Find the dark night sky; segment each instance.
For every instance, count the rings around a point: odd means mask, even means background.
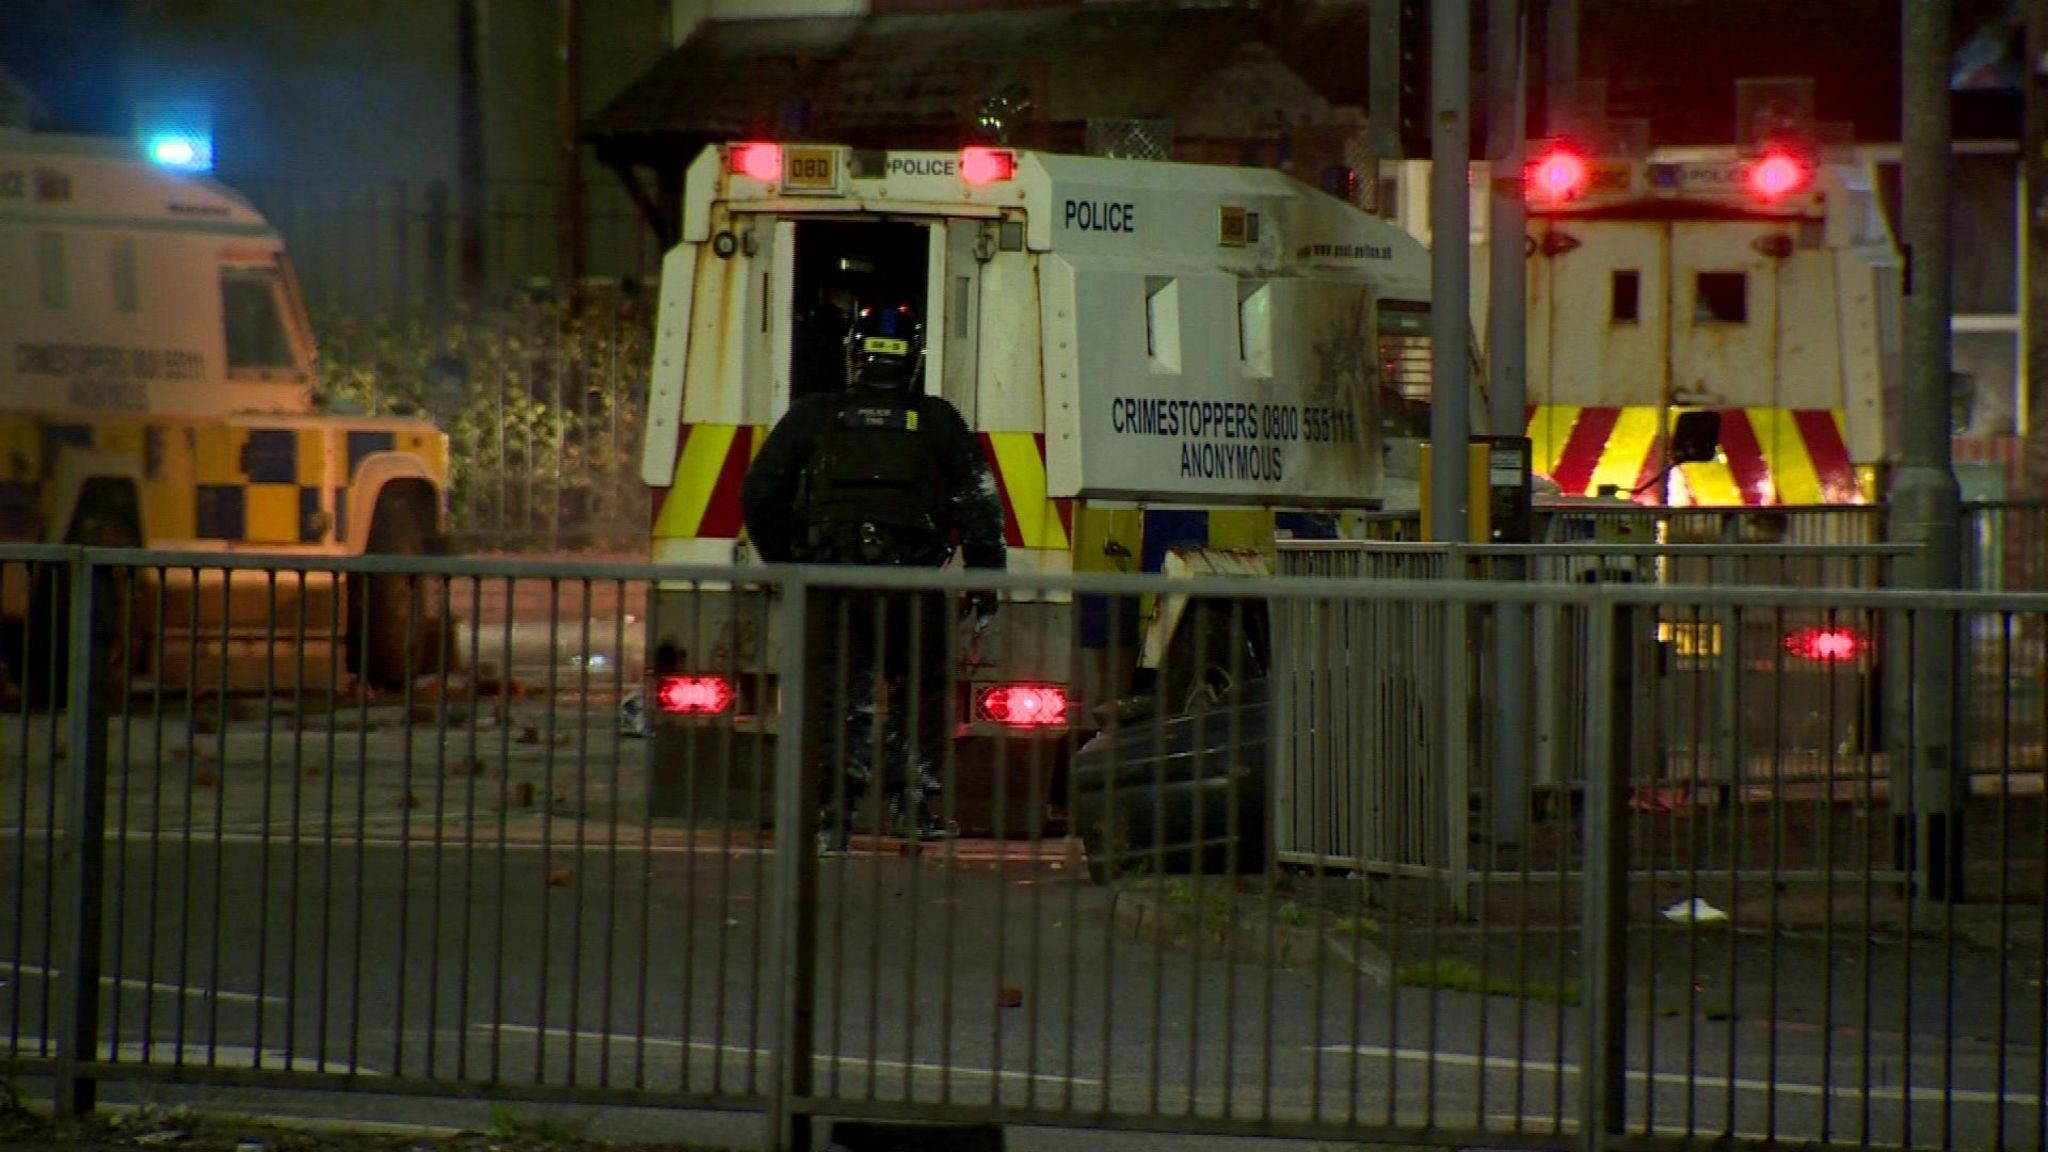
[[[58,130],[116,133],[128,130],[120,66],[124,0],[7,0],[0,4],[0,66],[37,96],[44,118],[37,126]]]
[[[1894,105],[1897,80],[1897,0],[1581,0],[1581,63],[1587,75],[1608,75],[1612,112],[1654,118],[1700,99],[1700,77],[1713,75],[1709,88],[1723,89],[1727,72],[1752,75],[1814,75],[1818,80],[1823,119],[1858,119],[1861,139],[1879,138],[1896,125],[1868,123],[1874,105]],[[0,0],[0,65],[37,96],[44,114],[39,128],[119,134],[130,128],[121,66],[124,13],[137,4],[205,6],[205,0]],[[2011,0],[1953,0],[1960,39],[2009,6]],[[1706,110],[1714,121],[1732,117],[1732,99],[1716,98]],[[1676,136],[1699,135],[1690,124]],[[1673,134],[1659,123],[1659,137]],[[1759,23],[1773,30],[1759,36]]]

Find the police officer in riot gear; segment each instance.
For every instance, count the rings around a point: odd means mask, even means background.
[[[745,525],[759,555],[766,561],[939,567],[949,560],[956,542],[967,568],[1004,568],[1004,516],[991,470],[959,411],[943,398],[922,392],[923,327],[913,306],[862,308],[845,339],[846,390],[802,395],[772,430],[744,480],[742,498]],[[950,629],[943,593],[876,593],[827,590],[811,604],[813,668],[821,675],[806,718],[827,768],[827,847],[843,847],[847,827],[832,799],[842,791],[856,802],[872,777],[876,689],[881,682],[895,686],[881,772],[895,832],[931,835],[935,773],[953,724]],[[968,605],[983,621],[994,608],[993,595],[976,595]],[[911,718],[913,746],[904,748],[899,717]]]

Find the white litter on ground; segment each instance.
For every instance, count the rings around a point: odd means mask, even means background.
[[[1695,897],[1689,900],[1677,902],[1663,910],[1663,916],[1668,920],[1684,923],[1710,923],[1723,922],[1729,919],[1728,914],[1700,898]]]

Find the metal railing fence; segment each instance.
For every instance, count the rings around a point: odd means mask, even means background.
[[[1756,506],[1705,509],[1656,507],[1617,501],[1610,504],[1579,502],[1562,506],[1539,506],[1535,520],[1535,543],[1560,544],[1604,540],[1612,543],[1825,544],[1871,544],[1886,540],[1889,505]],[[1965,501],[1959,508],[1962,549],[1962,586],[1979,591],[2024,591],[2048,589],[2048,500]],[[1353,535],[1381,542],[1420,542],[1419,514],[1412,512],[1374,512],[1358,516]]]
[[[1581,605],[1493,606],[1446,621],[1441,604],[1378,601],[1294,604],[1276,609],[1278,668],[1280,860],[1335,857],[1365,871],[1439,876],[1461,908],[1471,876],[1465,845],[1492,796],[1493,779],[1446,778],[1443,764],[1506,763],[1541,805],[1562,803],[1583,786],[1585,716],[1592,682]],[[1680,776],[1716,789],[1745,786],[1776,772],[1843,778],[1876,769],[1865,754],[1880,754],[1883,619],[1831,604],[1769,611],[1675,610],[1654,617],[1652,630],[1637,638],[1625,690],[1640,788],[1663,795],[1677,790]],[[1580,585],[1669,584],[1690,575],[1712,585],[1883,589],[1914,548],[1888,544],[1641,543],[1664,534],[1610,526],[1574,545],[1492,546],[1359,541],[1282,541],[1275,570],[1284,575],[1365,579],[1538,581]],[[1496,748],[1499,732],[1484,721],[1517,689],[1531,724],[1515,747]],[[1498,634],[1511,627],[1526,638],[1513,676],[1506,675]]]
[[[634,564],[371,558],[346,562],[17,547],[0,564],[73,639],[8,648],[16,683],[65,686],[62,701],[13,700],[1,718],[0,1052],[21,1072],[53,1075],[64,1108],[90,1108],[100,1081],[134,1080],[749,1110],[767,1118],[771,1147],[804,1147],[811,1117],[970,1121],[1483,1146],[1638,1147],[1677,1141],[1919,1148],[2037,1146],[2043,1141],[2048,805],[2040,787],[2042,668],[2001,657],[1997,705],[1968,734],[1997,754],[1930,797],[1924,774],[1864,768],[1849,782],[1803,774],[1786,754],[1745,775],[1646,743],[1635,692],[1676,660],[1664,621],[1822,612],[1927,617],[1959,636],[1989,635],[2048,617],[2048,596],[1402,579],[1204,579],[858,570],[660,569]],[[1276,860],[1276,751],[1297,738],[1277,703],[1294,666],[1405,669],[1455,690],[1498,612],[1562,612],[1574,641],[1536,657],[1584,666],[1573,789],[1556,790],[1515,843],[1473,829],[1468,901],[1426,873],[1366,871],[1330,852]],[[1132,701],[1068,701],[1070,724],[1004,727],[917,764],[895,741],[925,705],[917,690],[856,692],[853,629],[877,620],[878,667],[959,656],[973,634],[956,605],[981,592],[1102,598],[1111,648],[1129,634],[1114,618],[1154,594],[1183,591],[1224,609],[1193,614],[1203,629],[1274,619],[1275,671],[1257,676],[1255,646],[1192,644],[1229,666],[1172,713]],[[744,592],[750,606],[705,625],[689,675],[648,683],[669,726],[697,739],[640,743],[617,714],[641,676],[633,619],[693,588]],[[190,641],[175,693],[137,630],[178,573],[221,607],[184,625],[215,628],[249,602],[294,605],[254,653]],[[1419,724],[1442,768],[1413,820],[1467,804],[1490,752],[1438,715]],[[1023,839],[944,834],[976,793],[1045,805]],[[395,694],[357,689],[354,627],[413,653],[420,675]],[[1932,900],[1907,853],[1932,820],[1954,838],[1963,900]],[[208,653],[264,660],[274,690],[245,697],[210,691]],[[888,781],[933,774],[931,840],[890,810]],[[760,714],[799,716],[828,751],[822,780],[807,744],[758,740]],[[1290,625],[1374,614],[1409,631],[1363,644],[1348,630]],[[1363,699],[1350,715],[1359,741],[1394,739],[1382,712]],[[977,700],[1015,721],[1050,697]],[[302,594],[320,581],[382,589],[364,596]]]

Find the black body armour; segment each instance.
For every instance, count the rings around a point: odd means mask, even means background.
[[[808,466],[800,511],[807,544],[805,559],[821,563],[938,566],[948,557],[945,481],[926,437],[920,434],[918,408],[899,396],[869,392],[852,394],[839,404]]]

